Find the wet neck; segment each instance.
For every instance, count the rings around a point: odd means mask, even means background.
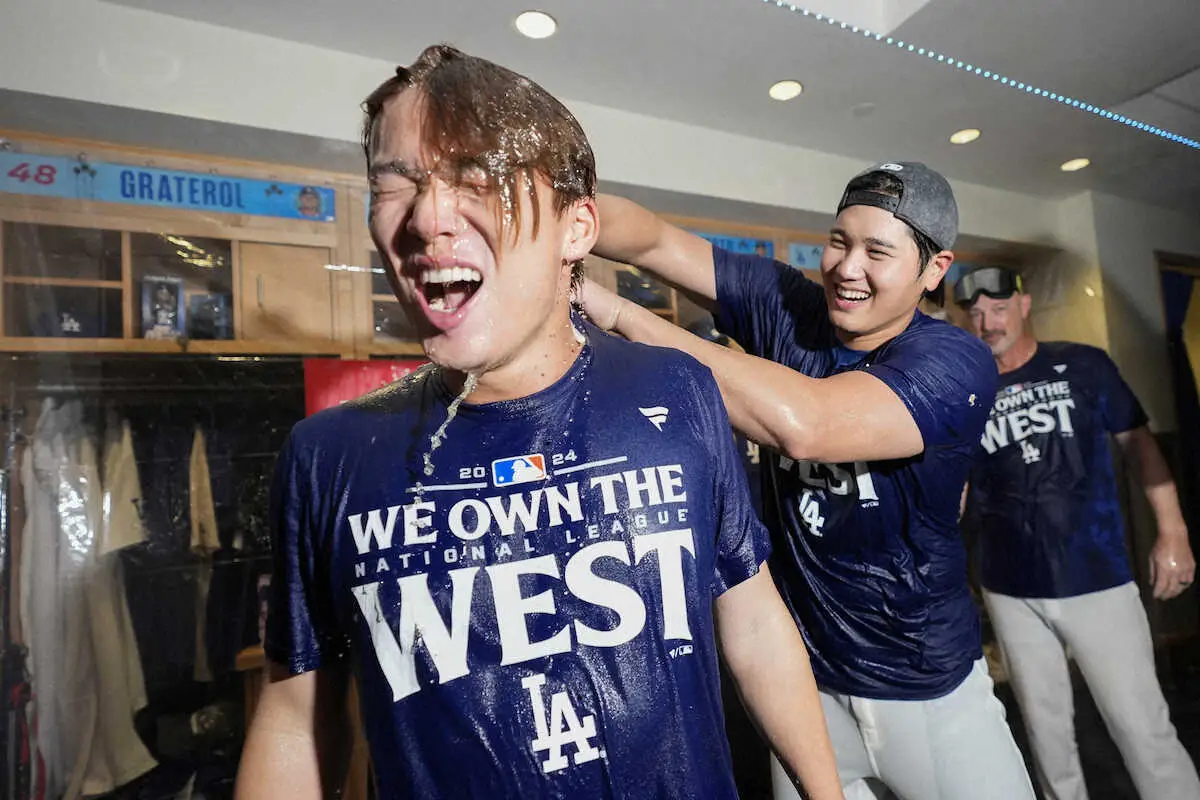
[[[534,333],[529,344],[521,349],[520,353],[499,366],[481,373],[475,388],[466,399],[470,404],[483,404],[523,398],[537,393],[554,384],[568,372],[582,349],[582,343],[578,340],[568,315],[564,314],[562,318]],[[453,391],[460,392],[466,378],[465,373],[448,371],[445,376],[446,385]]]
[[[1037,341],[1031,334],[1023,333],[1015,343],[1006,351],[996,357],[997,366],[1001,374],[1012,372],[1028,363],[1036,353],[1037,347]]]

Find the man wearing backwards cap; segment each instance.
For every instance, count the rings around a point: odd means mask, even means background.
[[[965,275],[955,287],[955,301],[969,311],[972,330],[991,348],[1002,377],[969,484],[969,520],[980,535],[984,596],[1031,736],[1037,775],[1047,800],[1086,800],[1087,794],[1074,737],[1072,694],[1064,645],[1069,646],[1143,799],[1162,800],[1200,799],[1200,781],[1174,730],[1156,675],[1150,631],[1126,554],[1124,527],[1108,444],[1109,433],[1139,474],[1160,530],[1149,563],[1155,598],[1166,600],[1180,594],[1193,580],[1195,565],[1173,480],[1148,427],[1145,413],[1107,355],[1098,349],[1070,342],[1038,342],[1026,324],[1032,303],[1013,271],[988,266]]]
[[[958,502],[996,384],[997,373],[986,349],[965,332],[916,310],[923,294],[941,300],[943,276],[952,262],[958,215],[952,190],[943,176],[917,163],[883,163],[852,179],[844,192],[821,262],[822,285],[779,261],[724,251],[623,199],[600,197],[600,212],[605,221],[594,252],[654,272],[715,312],[718,326],[746,349],[745,355],[703,341],[588,283],[581,297],[593,320],[634,340],[679,347],[703,361],[715,373],[734,426],[775,452],[764,452],[764,515],[774,540],[771,570],[810,650],[847,798],[872,798],[881,783],[904,800],[1022,800],[1034,794],[982,660],[979,621],[967,585],[965,551],[957,530]],[[780,785],[777,797],[792,796]]]

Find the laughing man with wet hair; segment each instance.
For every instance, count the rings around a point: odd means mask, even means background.
[[[275,574],[266,642],[271,674],[249,735],[237,788],[243,798],[316,798],[336,787],[343,769],[345,681],[354,673],[380,798],[733,798],[737,796],[722,724],[718,659],[722,655],[765,735],[813,799],[842,797],[806,651],[764,564],[769,540],[754,514],[718,390],[708,369],[679,352],[631,344],[602,332],[572,312],[571,299],[598,228],[593,154],[577,121],[557,100],[523,76],[445,46],[430,48],[368,98],[363,138],[371,187],[370,232],[432,364],[401,382],[297,424],[280,456],[273,496]]]

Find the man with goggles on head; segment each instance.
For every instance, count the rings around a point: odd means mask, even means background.
[[[1074,735],[1072,694],[1064,645],[1069,646],[1143,799],[1170,800],[1200,797],[1196,770],[1177,738],[1156,676],[1150,631],[1126,553],[1123,521],[1108,445],[1110,433],[1140,477],[1160,530],[1149,563],[1155,598],[1163,600],[1178,596],[1193,580],[1195,564],[1171,474],[1148,427],[1145,412],[1109,357],[1100,349],[1069,342],[1038,342],[1028,325],[1031,301],[1015,271],[987,266],[964,275],[955,287],[955,302],[969,312],[971,330],[989,346],[1002,374],[969,486],[967,519],[981,537],[983,594],[1032,740],[1037,776],[1047,800],[1085,800],[1087,795]]]

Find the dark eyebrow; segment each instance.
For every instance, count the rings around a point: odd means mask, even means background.
[[[866,244],[879,248],[882,248],[895,251],[896,247],[893,243],[874,237],[868,237],[863,240]],[[852,238],[842,227],[834,227],[830,229],[830,236],[840,236],[848,240]]]
[[[423,172],[414,168],[401,159],[393,159],[385,162],[376,162],[371,165],[368,174],[368,178],[372,180],[376,179],[380,174],[394,174],[411,179],[416,180],[424,176]]]

